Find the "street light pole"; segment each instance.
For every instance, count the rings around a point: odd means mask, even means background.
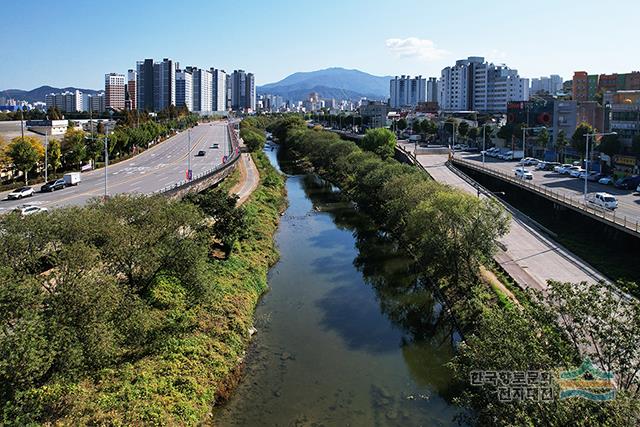
[[[187,178],[190,182],[191,178],[191,154],[190,156],[191,148],[191,129],[189,129],[188,132],[188,154],[187,152],[188,163]]]
[[[104,171],[104,198],[106,202],[108,195],[108,161],[109,163],[108,154],[108,131],[105,127],[104,151],[105,160]]]
[[[483,124],[483,141],[482,158],[482,162],[484,168],[485,166],[485,159],[486,141],[486,124]]]
[[[48,182],[48,132],[45,131],[45,177],[45,183]]]

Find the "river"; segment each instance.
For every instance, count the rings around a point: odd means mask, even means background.
[[[455,392],[446,363],[451,359],[458,337],[436,298],[418,278],[412,261],[390,241],[331,184],[314,175],[289,175],[286,185],[289,205],[281,220],[276,239],[281,258],[269,273],[269,291],[258,305],[255,316],[256,334],[247,355],[244,377],[230,401],[216,411],[215,425],[405,425],[443,426],[456,425],[454,418],[461,411],[450,402]],[[273,165],[278,167],[277,151],[266,151]]]

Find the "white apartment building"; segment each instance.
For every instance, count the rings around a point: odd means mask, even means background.
[[[117,110],[124,110],[125,106],[125,77],[123,74],[113,73],[105,74],[105,107]]]
[[[186,106],[189,111],[194,111],[193,98],[193,84],[192,73],[187,70],[178,70],[176,73],[176,106],[179,107]]]
[[[83,94],[78,90],[71,92],[67,91],[62,93],[52,93],[45,96],[45,100],[46,108],[54,108],[54,107],[63,112],[79,112],[83,111]]]
[[[226,94],[227,82],[228,77],[225,71],[219,69],[211,68],[210,70],[212,77],[212,111],[227,111],[227,98]]]
[[[412,107],[416,107],[418,103],[426,101],[426,80],[420,76],[413,78],[407,75],[402,75],[401,77],[395,76],[395,78],[390,81],[390,108]]]
[[[211,112],[212,104],[212,75],[209,70],[201,69],[194,67],[187,67],[187,70],[191,72],[192,76],[193,98],[193,111],[202,113]]]
[[[551,75],[547,77],[543,76],[538,78],[531,78],[530,94],[546,93],[552,95],[562,91],[563,80],[561,76],[557,75]]]
[[[445,111],[459,111],[472,110],[491,113],[506,113],[508,103],[512,101],[523,101],[529,99],[529,79],[520,78],[516,70],[511,69],[505,65],[496,65],[485,62],[484,57],[470,57],[464,60],[458,60],[454,66],[444,68],[441,73],[439,92],[440,92],[439,101],[441,109]]]

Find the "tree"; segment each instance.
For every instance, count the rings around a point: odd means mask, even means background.
[[[422,132],[429,137],[435,135],[437,132],[437,125],[434,121],[429,119],[424,119],[421,123]]]
[[[543,127],[538,134],[536,139],[538,146],[542,148],[546,148],[550,138],[549,133],[546,127]]]
[[[68,164],[81,166],[82,161],[86,160],[87,154],[85,139],[85,133],[80,129],[68,128],[62,141],[62,150],[65,160]]]
[[[374,152],[384,159],[393,157],[395,148],[397,141],[395,134],[386,128],[367,129],[366,133],[361,142],[363,149]]]
[[[464,138],[467,136],[470,128],[469,124],[465,121],[461,121],[458,126],[458,133]]]
[[[14,138],[8,148],[9,156],[17,169],[24,172],[25,184],[28,184],[28,172],[35,166],[42,157],[44,150],[41,143],[34,137],[27,136],[25,137],[18,137]]]
[[[96,132],[99,134],[105,134],[105,126],[104,122],[100,121],[97,123]]]
[[[61,162],[62,158],[60,141],[56,139],[52,139],[49,143],[48,148],[48,166],[53,169],[53,173],[56,174],[58,168],[62,166]]]
[[[415,133],[420,133],[422,128],[421,127],[421,121],[418,119],[414,119],[412,123],[412,131]]]
[[[597,148],[602,153],[612,156],[620,153],[621,145],[618,134],[612,134],[603,136]]]
[[[557,154],[557,160],[560,161],[560,159],[564,160],[564,153],[566,146],[568,146],[569,142],[564,131],[565,130],[560,130],[557,136],[556,137],[555,144],[554,144]],[[560,153],[562,153],[562,157],[561,158]]]
[[[468,131],[467,134],[468,138],[472,140],[474,143],[477,142],[478,132],[479,128],[475,127],[471,127]]]
[[[249,151],[254,152],[262,150],[266,141],[266,138],[263,131],[252,127],[245,127],[241,128],[240,135],[243,140]]]
[[[396,127],[400,133],[401,132],[404,131],[407,127],[408,126],[407,122],[405,118],[400,118],[396,123]]]
[[[633,137],[631,149],[631,153],[637,157],[640,157],[640,134],[638,134]]]
[[[578,125],[571,139],[571,144],[581,156],[583,156],[585,152],[586,148],[586,135],[594,133],[594,129],[588,122],[583,122]],[[590,145],[592,145],[594,141],[590,141]]]

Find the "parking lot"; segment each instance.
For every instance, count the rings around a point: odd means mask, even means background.
[[[532,182],[539,186],[545,187],[555,192],[563,194],[578,201],[584,194],[584,179],[575,178],[568,175],[564,175],[551,171],[540,171],[535,169],[535,166],[526,166],[525,168],[532,173],[533,178]],[[626,217],[633,222],[640,220],[640,195],[635,190],[621,190],[616,188],[612,185],[605,185],[594,182],[588,182],[588,197],[592,197],[597,192],[606,192],[615,196],[618,200],[618,207],[616,210],[616,216],[622,217]],[[485,167],[507,174],[515,177],[515,169],[519,167],[518,161],[505,161],[485,156]],[[460,152],[455,155],[462,159],[482,163],[482,155],[479,153],[472,153]]]

